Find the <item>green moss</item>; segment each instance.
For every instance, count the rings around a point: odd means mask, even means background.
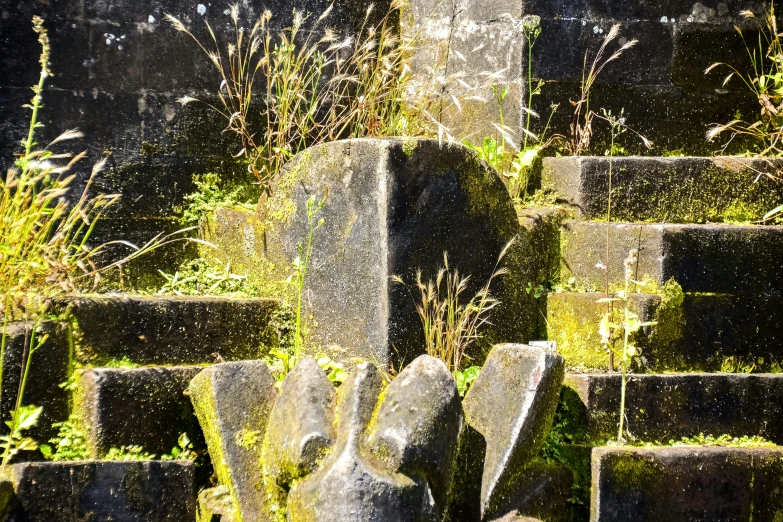
[[[604,459],[604,463],[609,469],[610,474],[617,484],[624,485],[634,489],[642,487],[647,488],[655,488],[662,483],[664,470],[653,456],[647,456],[636,453],[630,450],[611,455],[609,459]]]

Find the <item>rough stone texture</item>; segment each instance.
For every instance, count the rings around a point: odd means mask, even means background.
[[[81,462],[27,463],[13,465],[10,470],[11,479],[14,484],[20,509],[11,520],[30,522],[83,522],[89,520],[108,520],[120,522],[147,522],[194,521],[196,514],[194,475],[194,464],[187,461],[117,461],[113,462]]]
[[[97,366],[125,358],[136,364],[195,364],[215,361],[214,353],[218,353],[224,360],[251,359],[259,357],[264,346],[275,346],[278,340],[274,328],[272,316],[278,305],[277,301],[266,299],[245,299],[192,297],[91,296],[71,299],[63,303],[78,323],[79,351],[76,355],[82,362]]]
[[[498,509],[498,513],[506,513],[501,517],[492,520],[496,522],[523,522],[529,520],[544,520],[548,522],[572,522],[573,518],[573,507],[569,501],[572,494],[572,487],[574,483],[574,477],[572,471],[564,465],[547,463],[536,461],[527,466],[514,482],[514,493],[510,496],[504,505]]]
[[[783,227],[770,226],[611,224],[609,228],[610,252],[606,260],[606,246],[607,224],[592,222],[570,222],[565,225],[562,235],[563,277],[575,276],[579,283],[593,289],[604,288],[607,272],[595,265],[602,263],[607,266],[611,290],[622,286],[624,281],[624,261],[632,249],[638,250],[638,261],[633,277],[639,281],[651,281],[661,286],[672,277],[687,292],[741,293],[778,295],[783,285],[783,261],[778,254],[783,246]]]
[[[43,322],[39,326],[33,347],[38,346],[32,357],[24,397],[23,404],[44,407],[36,426],[26,433],[40,443],[45,443],[58,432],[57,428],[52,428],[51,424],[67,420],[69,413],[69,393],[58,385],[68,380],[70,369],[70,352],[66,325],[61,323]],[[32,323],[10,323],[7,332],[5,357],[3,361],[2,390],[2,410],[5,417],[15,408],[21,375],[25,348],[30,346],[30,331]],[[24,459],[36,459],[38,452],[26,453]],[[4,434],[8,431],[4,422],[1,429]],[[44,340],[44,336],[48,336],[41,346],[37,345]]]
[[[520,472],[536,454],[549,430],[558,401],[563,375],[563,359],[558,355],[524,345],[499,345],[494,347],[480,374],[468,392],[463,403],[468,424],[486,440],[480,502],[482,519],[494,513],[514,492],[515,480]]]
[[[188,389],[196,415],[203,430],[214,469],[220,483],[227,488],[232,502],[226,518],[245,522],[268,521],[260,508],[266,495],[263,487],[261,463],[264,434],[273,404],[277,394],[274,378],[263,361],[241,361],[217,364],[197,374],[190,383]]]
[[[276,197],[259,203],[260,219],[269,221],[266,235],[267,255],[279,267],[288,267],[297,254],[297,243],[305,240],[308,232],[305,202],[311,194],[319,197],[328,188],[328,198],[317,219],[323,218],[326,224],[314,233],[313,250],[305,284],[306,312],[314,316],[312,339],[323,346],[338,345],[384,363],[394,356],[406,363],[422,352],[423,335],[415,305],[415,274],[420,268],[424,279],[434,278],[447,250],[450,266],[471,277],[465,293],[470,296],[486,283],[504,246],[518,233],[519,225],[507,191],[495,172],[466,147],[431,140],[361,139],[333,142],[308,149],[291,160],[284,169]],[[493,327],[485,330],[485,342],[522,340],[530,333],[530,325],[514,319],[530,304],[528,296],[520,291],[522,272],[514,269],[523,263],[517,248],[503,261],[512,273],[497,279],[492,292],[503,302],[493,312]],[[402,277],[409,288],[391,281],[393,274]]]
[[[102,457],[110,448],[131,445],[140,445],[146,451],[159,456],[170,452],[182,433],[187,433],[196,447],[203,447],[204,440],[189,399],[184,395],[189,383],[203,368],[195,366],[155,367],[129,369],[121,368],[102,368],[79,371],[75,399],[75,411],[85,432],[90,456]]]
[[[387,466],[388,471],[423,478],[428,484],[436,505],[441,509],[446,505],[447,497],[457,445],[448,443],[457,440],[463,425],[461,401],[453,379],[445,364],[438,359],[425,355],[416,359],[401,372],[387,388],[378,409],[367,444],[370,451]]]
[[[288,520],[295,522],[315,520],[326,522],[347,520],[378,522],[394,520],[415,522],[440,520],[453,458],[456,451],[462,416],[456,386],[444,364],[427,356],[420,356],[389,385],[378,405],[383,383],[378,369],[370,363],[361,363],[337,392],[335,443],[331,452],[311,474],[302,477],[288,476],[288,484],[276,484],[290,491],[282,505],[276,502],[271,509],[278,512],[286,507]],[[281,431],[276,440],[288,434],[297,435],[299,421],[290,421],[282,426],[273,426]],[[305,408],[294,413],[299,418],[309,412]],[[266,454],[277,449],[270,445]],[[294,392],[284,389],[283,394]]]
[[[737,437],[759,435],[776,443],[783,442],[783,427],[778,420],[783,413],[783,374],[714,374],[692,373],[688,374],[649,374],[633,375],[628,379],[626,401],[627,431],[639,440],[666,443],[670,440],[696,436],[700,434],[717,436],[727,434]],[[574,374],[566,376],[565,387],[577,393],[579,400],[569,400],[569,411],[566,413],[571,431],[581,439],[574,442],[599,442],[616,437],[618,427],[621,376],[617,374]]]
[[[593,452],[592,522],[659,521],[683,522],[688,521],[722,522],[747,520],[773,522],[783,516],[783,497],[779,494],[783,475],[783,450],[764,448],[755,449],[737,448],[675,448],[641,449],[597,448]]]
[[[549,131],[567,135],[572,115],[569,100],[578,99],[585,52],[589,50],[591,58],[613,23],[620,23],[621,33],[612,50],[633,38],[640,41],[619,59],[606,66],[592,92],[591,107],[609,108],[615,115],[625,107],[629,124],[653,141],[656,152],[686,148],[689,153],[710,154],[723,143],[708,143],[699,131],[711,123],[731,121],[738,110],[747,120],[758,113],[757,101],[743,92],[741,82],[721,83],[726,74],[719,71],[704,76],[705,68],[716,61],[728,62],[743,72],[750,67],[742,39],[733,29],[733,24],[740,24],[749,42],[756,41],[755,21],[743,19],[741,11],[748,8],[760,16],[764,4],[743,0],[734,1],[613,3],[597,0],[562,1],[558,0],[478,1],[448,2],[435,12],[433,0],[414,0],[409,22],[403,30],[422,39],[426,59],[416,63],[415,72],[426,75],[433,63],[448,62],[447,74],[475,81],[481,71],[501,72],[503,83],[512,85],[512,94],[507,101],[507,124],[521,127],[520,108],[526,101],[528,58],[519,32],[500,30],[521,42],[507,47],[499,46],[499,27],[519,24],[525,15],[540,15],[542,32],[533,50],[533,76],[547,82],[531,108],[541,116],[534,120],[534,132],[542,132],[552,103],[560,104]],[[494,101],[482,112],[471,114],[457,129],[479,134],[499,119]],[[610,139],[606,127],[596,123],[592,151],[602,155]],[[643,147],[640,141],[629,133],[619,140],[626,149],[641,152]],[[747,144],[734,142],[737,151]]]
[[[324,457],[335,443],[334,413],[336,392],[334,386],[314,359],[305,357],[287,376],[282,386],[280,395],[272,410],[264,442],[265,452],[263,462],[264,475],[270,489],[284,500],[288,489],[292,481],[315,471],[319,460]]]
[[[783,361],[780,339],[783,335],[783,324],[777,311],[783,304],[780,297],[735,295],[685,294],[680,304],[674,299],[652,294],[631,294],[630,307],[642,321],[656,321],[658,325],[643,328],[634,339],[634,346],[640,349],[640,356],[633,361],[637,368],[646,372],[682,371],[719,371],[726,358],[731,357],[744,365],[755,364],[758,372],[772,370]],[[601,293],[547,293],[544,313],[546,317],[544,327],[547,338],[556,341],[558,352],[565,358],[567,367],[581,366],[585,368],[604,369],[608,368],[608,356],[601,344],[598,325],[608,306],[596,301],[606,295]]]
[[[616,221],[651,221],[692,223],[730,221],[757,221],[783,199],[783,187],[763,174],[774,175],[775,170],[781,166],[781,162],[723,157],[706,158],[684,157],[660,158],[620,157],[612,160],[612,219]],[[583,219],[606,218],[608,199],[610,159],[603,157],[562,157],[558,158],[545,158],[543,163],[542,188],[556,192],[560,198],[577,207]]]

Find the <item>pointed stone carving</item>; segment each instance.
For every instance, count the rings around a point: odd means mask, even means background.
[[[564,362],[562,357],[542,349],[523,345],[506,344],[494,346],[480,374],[469,391],[463,403],[468,424],[483,436],[486,446],[481,484],[480,510],[482,519],[486,519],[512,493],[517,476],[537,454],[550,427],[557,406],[564,373]]]

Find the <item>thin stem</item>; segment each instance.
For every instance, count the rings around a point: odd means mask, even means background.
[[[624,304],[624,333],[622,357],[622,370],[621,391],[620,414],[620,420],[618,434],[618,442],[622,440],[623,436],[624,421],[624,417],[626,397],[627,371],[627,358],[629,338],[629,330],[628,326],[629,322],[628,304],[629,276],[625,277],[625,293],[623,298]]]
[[[613,169],[613,162],[614,142],[616,134],[614,125],[612,126],[611,139],[611,145],[609,157],[608,189],[607,210],[607,217],[605,249],[605,291],[607,298],[609,295],[609,274],[610,236],[611,224]],[[609,353],[609,372],[614,372],[614,353],[610,348]],[[611,314],[612,308],[612,302],[607,302],[607,312]]]

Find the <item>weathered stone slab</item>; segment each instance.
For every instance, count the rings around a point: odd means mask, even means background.
[[[783,498],[780,494],[780,483],[783,476],[783,450],[767,448],[693,448],[628,449],[620,448],[596,448],[593,452],[592,522],[658,521],[682,522],[695,520],[720,522],[747,520],[773,522],[783,511]]]
[[[692,223],[730,221],[757,221],[783,199],[783,187],[763,174],[775,175],[775,169],[783,166],[781,161],[722,157],[705,158],[692,157],[621,157],[612,159],[612,219],[616,221],[651,221]],[[609,159],[604,157],[562,157],[543,159],[542,188],[556,192],[558,196],[579,209],[581,217],[587,219],[606,218],[609,189]]]
[[[563,375],[563,359],[558,355],[524,345],[508,345],[494,346],[480,374],[468,392],[463,403],[468,424],[486,440],[480,501],[482,519],[495,513],[512,492],[519,473],[537,453],[550,427],[558,401]]]
[[[214,362],[216,352],[225,360],[250,359],[257,358],[262,345],[273,346],[277,343],[271,322],[279,303],[275,300],[198,297],[184,297],[94,296],[74,298],[67,302],[67,309],[77,321],[80,338],[78,356],[82,362],[100,365],[112,360],[126,359],[139,364],[192,364]]]
[[[630,376],[627,384],[626,401],[627,430],[636,440],[668,443],[669,441],[701,434],[718,436],[726,434],[738,437],[759,435],[775,443],[783,442],[783,427],[778,420],[783,413],[783,374],[714,374],[692,373],[688,374],[643,374]],[[621,375],[617,374],[573,374],[566,376],[564,390],[570,389],[576,392],[581,401],[570,401],[567,415],[570,428],[583,439],[574,442],[600,442],[616,437],[619,417]]]
[[[266,239],[268,257],[285,270],[297,255],[297,243],[305,240],[308,232],[305,204],[311,194],[318,198],[328,189],[328,199],[316,219],[324,218],[326,224],[315,233],[311,260],[305,284],[306,312],[315,318],[311,333],[314,341],[324,346],[336,344],[383,362],[394,356],[408,362],[423,351],[423,333],[410,289],[391,281],[391,275],[398,275],[411,285],[419,268],[425,279],[435,276],[447,250],[450,266],[471,277],[465,295],[471,295],[487,282],[504,246],[518,233],[519,226],[511,201],[498,175],[466,147],[431,140],[361,139],[327,143],[304,151],[286,165],[275,198],[259,203],[260,219],[269,221]],[[501,336],[504,341],[520,339],[523,326],[512,320],[500,320],[529,305],[526,295],[520,295],[513,276],[499,277],[493,293],[503,302],[493,314],[494,329],[486,329],[486,343]],[[515,264],[513,251],[505,262]]]
[[[195,501],[194,464],[188,461],[135,461],[27,463],[13,465],[10,469],[10,476],[16,490],[16,495],[20,508],[16,517],[9,520],[23,520],[29,522],[82,522],[88,520],[110,520],[120,522],[143,522],[194,521],[196,516]]]
[[[780,365],[783,358],[780,340],[783,336],[783,320],[775,311],[783,307],[783,300],[776,296],[765,296],[698,294],[684,294],[680,303],[676,297],[653,294],[632,294],[629,301],[631,310],[638,315],[641,321],[657,321],[657,325],[644,328],[637,333],[633,342],[641,354],[633,361],[638,370],[648,372],[681,371],[720,371],[723,364],[730,357],[745,365],[755,364],[757,371],[769,371]],[[608,356],[602,345],[598,330],[600,321],[608,306],[597,302],[605,293],[547,293],[545,308],[547,338],[556,341],[558,352],[565,358],[567,367],[581,367],[589,369],[608,369]]]
[[[115,368],[102,368],[79,371],[75,394],[75,410],[86,436],[89,451],[92,457],[102,457],[110,448],[132,445],[142,446],[145,451],[159,456],[168,453],[176,446],[180,435],[185,432],[196,446],[204,446],[203,436],[189,399],[184,393],[189,383],[204,367],[194,366],[177,367]]]
[[[188,389],[195,413],[203,430],[213,467],[220,483],[227,488],[227,492],[231,499],[227,519],[247,522],[264,521],[268,520],[261,509],[266,495],[263,486],[261,463],[264,435],[277,392],[274,378],[263,361],[241,361],[218,364],[198,373],[189,384]]]
[[[635,280],[652,282],[661,285],[672,278],[687,292],[770,294],[777,295],[783,287],[783,261],[778,254],[783,246],[783,226],[700,225],[610,224],[609,229],[609,259],[606,258],[607,224],[593,222],[569,222],[564,226],[562,251],[564,268],[562,277],[576,276],[577,282],[595,290],[604,288],[607,272],[612,290],[624,284],[624,261],[632,249],[638,250],[638,262],[633,276]],[[608,267],[606,271],[600,268],[600,263]]]
[[[70,369],[70,351],[66,325],[61,323],[44,322],[39,325],[34,339],[30,339],[32,323],[19,322],[9,324],[7,332],[5,357],[3,361],[2,390],[2,410],[5,422],[9,417],[9,412],[15,408],[22,371],[23,358],[25,347],[29,348],[32,340],[36,350],[31,359],[29,373],[25,390],[23,404],[41,406],[43,410],[36,426],[26,432],[40,443],[47,443],[48,439],[56,435],[58,430],[51,427],[52,423],[68,420],[69,412],[69,393],[58,385],[68,380]],[[7,427],[3,421],[0,431],[7,433]]]

